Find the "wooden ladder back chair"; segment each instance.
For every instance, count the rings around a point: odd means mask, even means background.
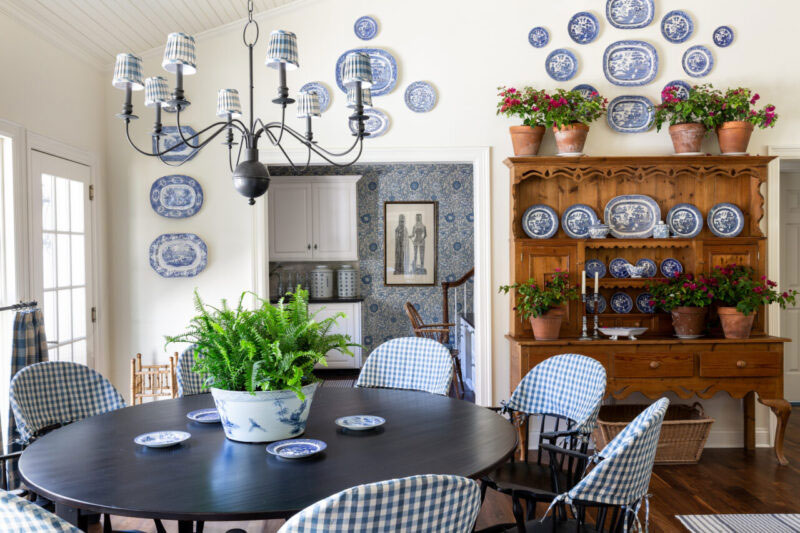
[[[178,352],[174,353],[165,364],[142,365],[142,353],[137,353],[135,358],[131,359],[131,401],[132,405],[142,404],[145,398],[167,398],[171,399],[178,397],[177,390],[176,367]]]

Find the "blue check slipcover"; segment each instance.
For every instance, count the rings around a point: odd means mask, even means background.
[[[316,503],[290,518],[280,529],[278,533],[349,533],[359,531],[402,532],[406,533],[425,532],[471,533],[480,508],[480,488],[474,480],[452,475],[421,475],[363,485],[345,490]]]
[[[442,344],[432,339],[413,337],[405,337],[390,340],[378,346],[367,358],[355,386],[360,387],[391,388],[395,389],[418,390],[443,395],[448,395],[453,376],[453,362],[449,350]]]
[[[178,358],[176,371],[179,397],[200,394],[204,392],[202,388],[204,381],[204,377],[192,370],[194,363],[195,352],[197,347],[196,345],[191,345],[182,352]]]
[[[80,533],[80,530],[57,517],[34,503],[0,490],[0,531],[7,533]]]
[[[594,429],[606,387],[607,378],[605,368],[594,359],[578,354],[562,354],[548,358],[529,371],[514,391],[507,405],[511,409],[529,414],[544,415],[558,415],[574,421],[573,429],[588,436]]]

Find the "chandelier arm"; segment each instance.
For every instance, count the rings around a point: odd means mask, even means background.
[[[157,144],[155,152],[147,152],[139,148],[133,141],[130,134],[130,122],[126,120],[126,137],[132,147],[140,153],[147,156],[156,157],[160,157],[168,153],[181,147],[184,143],[177,143],[173,146],[162,151],[158,151],[158,142]],[[186,145],[195,150],[201,149],[205,146],[219,134],[226,129],[227,122],[218,122],[207,127],[190,138],[196,137],[202,133],[217,125],[223,125],[207,139],[196,146],[189,144]]]
[[[359,148],[357,153],[355,157],[350,161],[346,163],[341,163],[334,161],[328,157],[318,149],[318,147],[312,144],[309,144],[309,148],[327,162],[336,167],[342,168],[350,166],[356,162],[360,158],[363,151],[363,138],[359,137]]]
[[[341,152],[332,152],[316,144],[315,145],[317,149],[332,157],[340,157],[349,154],[355,148],[359,141],[359,140],[363,139],[363,135],[358,134],[353,144],[347,149]]]
[[[321,156],[327,155],[333,157],[341,157],[351,153],[359,142],[363,140],[363,136],[359,134],[353,144],[348,149],[341,152],[332,152],[325,149],[315,143],[309,143],[305,136],[288,126],[284,126],[285,130],[303,144],[306,145],[316,153]],[[263,130],[271,139],[271,143],[275,136],[268,130],[271,128],[276,128],[281,127],[280,123],[273,122],[264,126]],[[327,157],[325,161],[330,161]]]
[[[297,166],[292,160],[281,144],[275,144],[278,148],[283,154],[293,171],[305,172],[309,168],[310,164],[311,156],[311,151],[309,147],[307,158],[307,161],[305,165],[302,169]]]
[[[184,135],[180,121],[180,107],[176,114],[176,118],[177,130],[180,137],[184,144],[189,147],[195,149],[196,149],[201,147],[208,143],[201,142],[197,145],[192,145],[189,141],[198,137],[210,129],[218,125],[221,125],[235,127],[243,134],[247,131],[244,125],[239,120],[225,121],[218,121],[209,125],[205,128],[191,136],[187,139]]]

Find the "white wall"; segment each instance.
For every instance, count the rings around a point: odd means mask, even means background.
[[[269,102],[275,92],[276,72],[262,66],[268,31],[279,27],[298,33],[301,70],[290,72],[289,85],[295,91],[306,81],[322,80],[333,93],[332,107],[318,123],[316,138],[326,145],[343,146],[350,140],[345,122],[344,96],[335,85],[334,63],[343,51],[358,46],[382,47],[395,54],[400,70],[398,85],[390,95],[375,98],[375,105],[389,114],[393,125],[385,137],[367,141],[368,147],[492,146],[492,286],[508,282],[509,184],[502,161],[511,151],[507,128],[515,123],[494,116],[496,87],[501,84],[532,84],[551,89],[589,82],[610,98],[623,94],[641,94],[657,100],[664,84],[674,79],[689,79],[680,68],[680,57],[689,45],[704,44],[712,49],[717,64],[707,80],[721,86],[740,84],[755,87],[782,115],[776,129],[755,134],[750,151],[764,153],[768,144],[800,144],[800,105],[793,95],[800,82],[790,42],[800,4],[771,0],[760,1],[757,9],[744,0],[711,0],[704,2],[659,1],[654,23],[642,30],[618,30],[608,25],[603,13],[604,2],[589,0],[547,3],[513,0],[501,3],[475,0],[410,0],[400,3],[390,0],[318,0],[279,10],[259,19],[263,36],[256,49],[256,111],[267,119],[277,119],[276,109]],[[118,111],[122,95],[106,84],[109,155],[111,254],[114,380],[121,385],[127,383],[127,359],[138,350],[153,356],[161,351],[162,335],[180,331],[191,315],[190,292],[196,285],[208,300],[235,296],[250,285],[251,217],[246,202],[233,191],[222,146],[211,147],[177,172],[195,176],[206,190],[206,203],[198,216],[181,222],[162,219],[151,211],[146,195],[154,178],[173,171],[137,154],[125,145],[119,123],[112,115]],[[194,102],[185,122],[197,126],[212,121],[216,89],[226,86],[246,92],[246,52],[241,43],[241,28],[237,26],[198,41],[198,75],[186,78],[187,96]],[[193,231],[209,245],[210,262],[207,271],[190,280],[162,280],[148,266],[147,253],[150,241],[162,232]],[[641,38],[653,43],[660,55],[660,70],[655,82],[641,89],[610,86],[602,74],[601,61],[605,46],[616,40]],[[672,150],[667,132],[630,135],[613,133],[603,121],[593,126],[585,151],[592,155],[670,154]],[[506,297],[495,295],[492,308],[495,399],[507,397],[509,385],[509,350],[505,335],[509,306]],[[684,45],[669,44],[660,36],[659,21],[669,9],[686,8],[695,20],[695,35]],[[549,51],[564,46],[575,52],[582,63],[577,77],[566,84],[549,80],[542,65]],[[402,103],[405,86],[416,80],[430,80],[438,90],[440,100],[432,113],[415,115]],[[565,32],[569,16],[583,9],[592,11],[602,20],[599,40],[583,47],[572,42]],[[704,402],[717,421],[716,434],[737,437],[741,421],[739,402],[720,397]],[[353,36],[354,19],[366,13],[376,17],[381,27],[377,38],[366,43]],[[712,46],[711,33],[720,24],[730,25],[737,32],[735,43],[725,50]],[[551,45],[537,50],[527,44],[527,32],[538,24],[551,31]],[[136,138],[145,143],[152,118],[137,95]],[[146,75],[163,74],[156,54],[145,58]],[[555,152],[550,134],[542,147],[543,154]],[[765,411],[759,406],[763,439]],[[713,137],[704,148],[717,151]]]

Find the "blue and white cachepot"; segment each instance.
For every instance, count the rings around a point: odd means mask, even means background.
[[[302,388],[305,399],[301,400],[293,390],[269,391],[256,391],[254,395],[245,391],[230,391],[210,387],[227,438],[235,441],[255,443],[268,442],[292,438],[304,433],[313,396],[318,384],[312,383]]]

